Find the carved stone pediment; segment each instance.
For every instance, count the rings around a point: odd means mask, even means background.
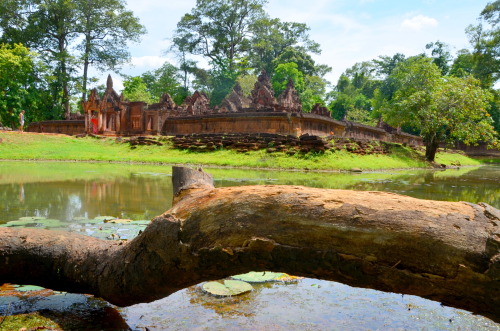
[[[302,112],[302,106],[297,92],[292,81],[291,78],[287,84],[287,87],[281,94],[278,98],[278,104],[282,107],[289,112]]]
[[[258,78],[258,81],[255,83],[254,88],[251,94],[252,98],[251,107],[254,108],[271,108],[276,105],[276,101],[274,97],[274,92],[270,83],[269,77],[265,71],[262,71]]]

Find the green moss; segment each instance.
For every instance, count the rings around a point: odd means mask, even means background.
[[[19,330],[23,328],[28,330],[49,329],[53,329],[62,330],[62,328],[59,324],[47,317],[42,316],[39,312],[34,312],[36,313],[23,314],[1,317],[0,318],[0,328],[3,330]]]

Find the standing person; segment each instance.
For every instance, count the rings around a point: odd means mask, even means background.
[[[24,129],[25,117],[24,119],[25,110],[22,110],[20,114],[19,115],[19,120],[20,124],[19,129],[22,133]]]
[[[98,120],[96,115],[94,114],[93,113],[91,120],[93,132],[95,134],[99,133],[98,132]]]

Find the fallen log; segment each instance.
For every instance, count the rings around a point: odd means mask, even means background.
[[[422,200],[391,193],[319,189],[296,186],[255,186],[214,188],[212,178],[201,171],[174,167],[173,176],[175,197],[173,207],[162,215],[155,217],[143,233],[128,243],[110,242],[72,233],[45,230],[0,228],[0,283],[34,284],[62,291],[93,294],[121,306],[159,299],[191,285],[249,271],[267,270],[285,272],[299,276],[331,280],[354,286],[415,295],[482,314],[500,322],[500,211],[486,204]]]

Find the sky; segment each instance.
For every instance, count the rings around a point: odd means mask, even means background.
[[[321,45],[322,53],[313,57],[317,63],[330,65],[332,72],[325,77],[334,85],[343,72],[358,62],[369,61],[383,55],[391,56],[399,52],[409,56],[425,52],[425,45],[439,40],[450,46],[452,54],[461,49],[470,47],[465,31],[466,27],[471,24],[476,24],[480,13],[490,0],[307,0],[269,0],[265,8],[269,16],[284,21],[306,23],[310,28],[309,37]],[[196,5],[196,0],[127,0],[128,6],[140,20],[147,30],[140,43],[129,45],[132,58],[131,64],[123,66],[121,73],[135,76],[158,68],[166,61],[176,65],[175,56],[167,53],[177,22]],[[103,77],[98,84],[104,83],[108,73],[112,74],[115,89],[119,90],[123,89],[122,78],[118,73],[108,72],[101,73],[93,72],[94,77]]]

